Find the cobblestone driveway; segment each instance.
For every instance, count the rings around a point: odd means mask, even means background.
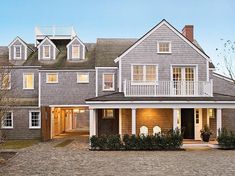
[[[25,175],[123,175],[121,176],[131,175],[135,176],[142,175],[216,175],[235,175],[235,151],[210,150],[194,151],[146,152],[98,152],[88,151],[85,147],[87,144],[87,139],[83,137],[79,137],[68,146],[61,148],[55,148],[54,146],[61,141],[61,139],[45,143],[41,143],[21,151],[19,153],[16,157],[9,161],[6,166],[0,168],[0,175],[12,175],[16,176]]]

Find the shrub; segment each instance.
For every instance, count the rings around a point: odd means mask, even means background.
[[[235,135],[234,133],[230,131],[230,133],[226,128],[222,128],[222,130],[219,130],[219,135],[217,139],[217,140],[219,144],[222,148],[231,149],[235,149]]]
[[[151,135],[146,136],[142,135],[125,135],[124,134],[122,142],[119,135],[99,136],[101,137],[92,136],[90,140],[91,142],[91,149],[96,150],[148,150],[172,150],[179,149],[182,145],[183,137],[179,130],[172,130],[165,134],[158,134],[153,136]]]

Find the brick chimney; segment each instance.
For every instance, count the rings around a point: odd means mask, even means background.
[[[194,26],[192,25],[185,25],[185,26],[182,31],[182,33],[189,41],[193,42],[194,38]]]

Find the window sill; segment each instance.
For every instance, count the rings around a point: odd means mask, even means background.
[[[9,129],[13,129],[13,127],[1,127],[1,129],[5,130]]]
[[[35,130],[33,129],[37,130],[42,128],[41,127],[29,127],[29,129]]]
[[[107,89],[109,90],[106,89],[101,90],[104,92],[114,92],[116,90],[112,89]]]
[[[34,90],[34,88],[23,88],[23,90]]]

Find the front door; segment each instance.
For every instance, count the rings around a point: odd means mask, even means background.
[[[184,133],[184,139],[194,139],[194,109],[181,109],[181,129]]]
[[[200,135],[200,131],[202,128],[202,109],[195,109],[195,114],[194,112],[195,116],[194,118],[195,128],[195,140],[199,140],[201,139]]]

